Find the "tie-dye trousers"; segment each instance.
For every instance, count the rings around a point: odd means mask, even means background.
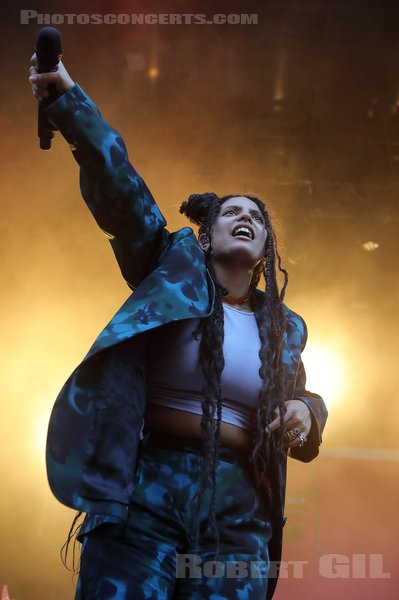
[[[199,513],[199,531],[198,546],[194,545],[195,506],[194,497],[199,488],[202,454],[199,441],[146,430],[140,446],[135,475],[135,483],[127,522],[122,524],[98,515],[87,515],[79,535],[82,545],[80,571],[75,600],[265,600],[269,567],[268,543],[272,534],[267,507],[260,499],[255,488],[248,457],[241,451],[224,447],[220,447],[216,478],[216,521],[220,538],[219,557],[214,561],[216,548],[214,532],[209,523],[209,506],[211,495],[211,485],[205,491]]]

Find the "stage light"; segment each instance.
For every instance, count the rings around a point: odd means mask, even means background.
[[[379,244],[377,242],[373,241],[370,241],[363,243],[361,246],[362,249],[369,252],[374,251],[379,248]]]
[[[157,79],[159,76],[159,69],[156,67],[154,66],[149,68],[147,73],[149,78],[153,80]]]
[[[331,346],[327,346],[313,342],[309,342],[303,353],[303,359],[307,376],[306,388],[319,394],[323,397],[328,407],[337,404],[347,387],[347,383],[343,359],[338,349]]]
[[[280,110],[281,103],[285,100],[286,66],[286,57],[284,49],[280,49],[277,54],[276,75],[274,87],[273,102],[275,107],[274,110]]]

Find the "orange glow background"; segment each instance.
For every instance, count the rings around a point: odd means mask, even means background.
[[[258,25],[222,25],[61,26],[65,66],[127,142],[131,160],[152,191],[172,231],[189,223],[177,212],[181,202],[194,192],[255,193],[269,203],[278,224],[281,255],[291,277],[285,302],[308,322],[309,338],[304,357],[310,389],[324,396],[330,412],[319,457],[308,465],[289,459],[284,561],[308,561],[301,577],[294,577],[292,567],[278,585],[275,599],[393,599],[397,597],[397,514],[399,445],[398,441],[397,356],[399,284],[396,270],[398,253],[399,111],[398,39],[399,9],[398,2],[314,1],[185,2],[172,0],[166,9],[164,2],[87,2],[84,13],[258,13]],[[2,449],[0,585],[7,583],[15,600],[72,599],[75,582],[58,557],[75,513],[56,502],[47,485],[44,458],[46,429],[52,406],[62,385],[86,353],[90,345],[129,294],[107,242],[80,197],[77,166],[66,143],[57,133],[50,152],[39,151],[36,130],[36,105],[31,94],[27,70],[40,24],[20,25],[19,12],[24,6],[6,8],[2,23],[1,176],[2,376],[0,414]],[[382,555],[383,571],[391,577],[353,576],[322,576],[318,562],[327,555],[342,555],[337,560],[354,564],[356,555]],[[40,11],[55,13],[83,12],[81,6],[59,2],[41,5]]]

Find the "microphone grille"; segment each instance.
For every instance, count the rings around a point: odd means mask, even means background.
[[[60,32],[56,29],[52,27],[44,27],[39,31],[35,48],[37,57],[39,64],[50,68],[57,66],[62,54],[62,49]]]

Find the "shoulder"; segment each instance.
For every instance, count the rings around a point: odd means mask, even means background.
[[[284,304],[283,306],[286,315],[287,323],[287,336],[300,336],[300,342],[302,350],[303,350],[307,342],[308,332],[306,323],[302,316],[295,312]]]
[[[287,337],[293,342],[294,337],[303,350],[306,344],[308,333],[307,326],[305,321],[302,316],[297,313],[291,309],[284,303],[283,306],[287,322]],[[258,289],[254,292],[258,302],[262,301],[264,296],[264,292]]]
[[[196,236],[192,228],[188,226],[184,227],[171,233],[175,240],[181,239],[186,237],[190,237],[192,238],[198,243],[197,237]]]
[[[196,236],[192,228],[186,226],[178,230],[172,232],[168,232],[168,241],[158,258],[158,263],[162,262],[167,257],[172,258],[183,257],[185,256],[193,261],[193,266],[198,266],[197,262],[204,263],[204,253],[199,244]]]

